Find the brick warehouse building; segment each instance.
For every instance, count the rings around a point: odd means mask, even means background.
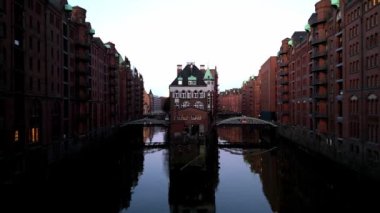
[[[362,0],[340,1],[321,0],[315,4],[315,12],[311,15],[304,32],[296,32],[291,38],[283,39],[278,58],[279,71],[277,77],[278,84],[277,112],[279,123],[283,125],[282,134],[301,144],[325,155],[333,159],[370,174],[380,175],[380,149],[378,145],[380,141],[380,106],[378,101],[380,90],[380,62],[379,55],[380,49],[378,40],[380,16],[380,2],[376,0]]]
[[[95,32],[90,23],[86,22],[86,10],[79,7],[72,7],[63,0],[51,0],[47,1],[37,0],[22,1],[18,0],[0,1],[0,160],[0,169],[11,176],[2,176],[0,181],[8,179],[13,175],[33,169],[33,165],[44,165],[55,161],[74,150],[80,149],[90,137],[95,138],[112,134],[112,129],[124,121],[142,116],[142,103],[143,79],[136,69],[130,68],[117,51],[114,44],[109,42],[105,44],[98,38],[94,37]],[[123,118],[120,113],[122,109],[129,112]],[[127,99],[121,102],[120,98]],[[121,75],[125,76],[122,81]]]
[[[259,89],[260,90],[259,94],[260,102],[259,100],[260,106],[260,114],[259,118],[265,120],[271,121],[276,119],[276,99],[277,93],[276,95],[276,90],[277,84],[276,86],[277,63],[277,58],[274,56],[270,56],[267,60],[261,67],[259,71],[260,86]]]
[[[218,108],[219,106],[218,113],[232,113],[241,114],[242,110],[242,96],[241,89],[235,89],[237,88],[233,89],[232,89],[224,91],[219,93],[219,98],[218,96],[219,101]]]
[[[241,89],[242,95],[242,104],[241,102],[242,115],[253,117],[259,117],[261,109],[260,108],[260,84],[261,84],[259,76],[251,76],[248,80],[244,82]]]
[[[218,77],[216,68],[211,70],[202,65],[198,69],[193,62],[189,62],[182,70],[182,65],[177,65],[177,76],[173,82],[169,85],[170,97],[170,108],[171,136],[177,136],[186,131],[188,133],[192,135],[202,135],[208,132],[216,114],[218,83]]]

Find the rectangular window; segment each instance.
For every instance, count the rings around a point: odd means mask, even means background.
[[[17,130],[15,130],[14,135],[14,142],[18,142],[20,138],[19,139],[20,135],[19,137],[19,131]]]
[[[5,12],[6,11],[5,6],[5,4],[7,0],[0,0],[0,12]]]
[[[30,139],[32,143],[36,143],[39,142],[39,128],[32,128],[31,130]]]
[[[0,38],[5,38],[6,37],[5,24],[6,23],[0,23]]]

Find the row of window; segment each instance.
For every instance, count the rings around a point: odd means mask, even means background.
[[[353,56],[359,54],[359,42],[356,42],[356,43],[349,45],[349,56]]]
[[[202,120],[202,116],[198,115],[192,115],[191,117],[190,115],[190,120]],[[178,116],[177,115],[176,120],[189,120],[189,116]]]
[[[371,75],[367,76],[367,87],[370,88],[375,88],[380,87],[380,83],[378,77],[378,76],[376,73],[375,75]]]
[[[367,69],[371,69],[377,67],[379,63],[378,54],[373,54],[375,55],[367,56],[366,59],[366,65]]]
[[[204,109],[204,105],[201,101],[197,101],[194,103],[194,107],[198,109],[202,109],[202,110]],[[188,101],[184,101],[183,103],[182,101],[181,108],[186,108],[191,106],[191,103]],[[180,107],[180,104],[177,100],[175,103],[176,107]]]
[[[366,0],[364,3],[364,7],[366,12],[367,11],[373,7],[379,4],[380,4],[380,0]]]
[[[377,26],[378,24],[378,19],[377,21],[378,15],[376,12],[373,16],[372,14],[369,18],[366,18],[366,29],[369,30]]]
[[[361,13],[360,6],[358,7],[351,12],[347,14],[347,21],[350,22],[351,22],[360,17]]]
[[[367,125],[366,134],[367,132],[367,137],[368,141],[378,143],[379,141],[379,134],[380,130],[379,129],[379,125],[375,123],[371,123]],[[351,121],[349,125],[349,136],[353,138],[359,138],[360,136],[360,126],[358,121]]]
[[[349,72],[351,73],[355,73],[359,72],[360,68],[360,61],[358,60],[354,61],[353,61],[349,63]]]
[[[366,48],[369,49],[373,48],[378,46],[378,33],[374,33],[376,34],[371,35],[366,38]]]
[[[183,91],[180,93],[177,91],[176,90],[173,94],[174,98],[205,98],[205,91],[204,93],[201,89],[198,93],[198,91],[192,91],[194,92],[188,91]],[[208,96],[210,96],[210,93],[208,93]]]
[[[370,115],[378,115],[379,113],[379,102],[377,96],[373,94],[372,94],[368,96],[367,101],[367,113]],[[359,100],[356,96],[352,96],[349,103],[349,113],[352,114],[358,114],[359,112]]]
[[[355,37],[359,35],[359,25],[355,25],[350,28],[349,29],[349,39],[355,38]]]

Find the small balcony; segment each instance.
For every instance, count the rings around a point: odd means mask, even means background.
[[[289,84],[289,80],[287,79],[283,79],[281,80],[280,81],[280,85],[288,85]]]
[[[326,112],[316,112],[313,114],[315,118],[320,119],[327,119],[328,117]]]
[[[110,66],[109,64],[109,69],[112,70],[116,70],[117,68],[116,64],[111,64]]]
[[[281,50],[277,53],[279,53],[279,55],[283,55],[288,53],[288,50]]]
[[[311,71],[314,72],[327,72],[327,65],[313,65]]]
[[[288,72],[283,70],[281,70],[280,72],[279,70],[279,75],[282,76],[287,76],[288,74]]]
[[[309,19],[309,22],[310,26],[315,26],[315,25],[323,23],[327,21],[328,14],[327,13],[323,13],[321,14],[317,14],[313,16]]]
[[[285,67],[289,66],[288,65],[288,62],[280,62],[279,65],[280,68]]]
[[[320,37],[312,38],[311,45],[315,46],[316,45],[323,43],[326,43],[327,42],[327,38],[323,36]]]
[[[326,57],[327,55],[327,51],[325,50],[313,50],[312,53],[311,58],[313,59],[322,57]]]
[[[86,76],[91,75],[91,71],[89,69],[83,68],[78,68],[77,70],[79,75],[81,75]]]
[[[79,47],[89,48],[90,47],[90,43],[85,41],[77,41],[76,40],[75,45]]]
[[[315,86],[327,85],[327,79],[316,79],[314,80],[312,85]]]
[[[314,97],[314,99],[319,100],[326,100],[328,96],[327,94],[316,94]]]
[[[91,61],[91,57],[90,54],[80,54],[76,56],[76,60],[78,61],[82,61],[87,62]]]

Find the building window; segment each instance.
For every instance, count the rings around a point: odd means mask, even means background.
[[[186,101],[185,100],[182,104],[182,108],[186,108],[190,106],[190,102]]]
[[[193,98],[198,98],[198,93],[199,92],[195,91],[193,93]]]
[[[174,94],[174,98],[179,98],[179,94],[178,91],[176,91],[172,94]]]
[[[192,98],[192,94],[190,90],[187,92],[187,98],[190,99]]]
[[[15,130],[14,135],[14,142],[18,142],[20,138],[19,139],[20,135],[19,137],[19,131],[17,130]]]
[[[5,38],[6,36],[6,32],[5,23],[0,23],[0,38]]]
[[[30,141],[33,143],[38,143],[39,141],[39,128],[32,128],[30,132]]]
[[[205,98],[205,93],[201,90],[199,93],[199,98]]]
[[[181,93],[181,98],[186,98],[186,93],[187,92],[183,91]]]
[[[195,108],[202,109],[203,110],[204,109],[204,105],[201,101],[197,101],[194,105]]]

